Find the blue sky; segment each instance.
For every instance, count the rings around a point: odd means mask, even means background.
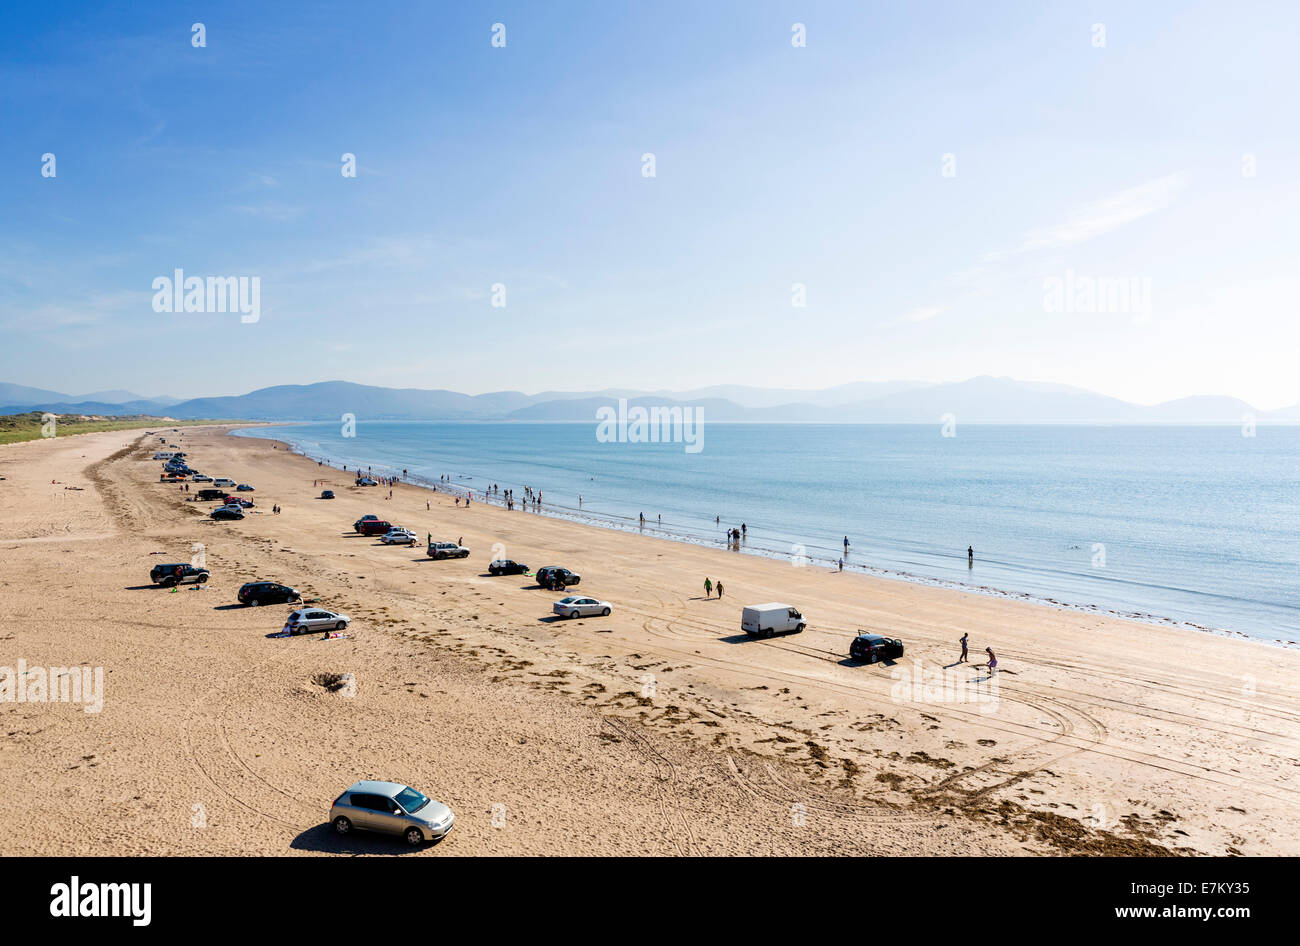
[[[900,378],[945,381],[986,373],[1073,384],[1145,403],[1196,393],[1232,393],[1264,409],[1300,402],[1300,191],[1296,112],[1300,9],[1295,3],[842,3],[804,2],[8,4],[0,23],[0,379],[77,394],[108,387],[188,397],[331,379],[462,391],[692,387],[725,382],[800,387]],[[260,277],[261,319],[248,325],[231,313],[156,314],[151,283],[179,267],[188,275]],[[1149,309],[1050,312],[1044,288],[1069,273],[1073,280],[1133,280],[1149,289]],[[342,153],[357,155],[357,177],[340,175]],[[806,24],[807,47],[791,46],[793,23]],[[205,24],[206,48],[191,46],[192,23]],[[806,285],[806,307],[792,306],[792,284]],[[506,47],[490,45],[496,22],[506,24]],[[43,154],[55,154],[56,177],[41,176]],[[506,285],[506,306],[491,306],[493,284]],[[641,174],[645,152],[655,154],[656,177]]]

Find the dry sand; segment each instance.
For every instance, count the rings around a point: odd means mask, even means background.
[[[257,515],[221,524],[158,477],[154,439],[120,431],[0,446],[0,666],[104,668],[103,712],[65,702],[0,704],[0,854],[410,854],[400,841],[371,836],[336,840],[325,821],[331,799],[358,777],[404,780],[454,808],[459,823],[448,839],[413,856],[464,854],[1292,854],[1300,852],[1300,653],[1263,644],[764,559],[590,527],[475,503],[469,510],[415,487],[355,489],[350,478],[261,440],[226,437],[226,428],[188,428],[178,435],[198,468],[256,484]],[[972,660],[991,643],[1002,665],[996,703],[901,699],[893,672],[952,665],[961,631],[970,631]],[[290,607],[234,607],[237,586],[254,578],[282,580],[354,618],[348,640],[272,639]],[[549,617],[555,595],[518,576],[488,578],[485,568],[496,545],[534,567],[562,563],[585,576],[579,590],[613,602],[613,616],[561,623]],[[440,562],[352,534],[351,522],[367,512],[472,548],[469,560]],[[741,605],[775,599],[796,604],[810,621],[805,634],[752,642],[738,633]],[[213,578],[204,591],[154,589],[147,578],[153,563],[190,560],[194,542],[204,543]],[[859,627],[904,639],[908,652],[896,667],[847,662],[847,646]],[[356,675],[353,695],[316,682],[344,672]],[[704,576],[725,582],[726,599],[703,599]],[[324,476],[340,498],[319,501],[312,480]],[[981,668],[950,670],[963,685],[988,676]]]

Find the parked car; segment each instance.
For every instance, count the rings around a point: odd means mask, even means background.
[[[372,521],[379,521],[379,516],[372,514],[366,514],[356,521],[354,523],[354,531],[361,532],[361,523]]]
[[[208,582],[210,570],[185,563],[175,564],[157,564],[150,570],[150,577],[153,582],[164,587],[171,587],[184,582],[203,583]]]
[[[611,613],[611,606],[609,602],[599,601],[593,598],[577,596],[570,596],[553,603],[553,612],[561,617],[574,618],[596,615],[607,616]]]
[[[193,475],[194,482],[212,482],[213,478],[205,474],[197,473]]]
[[[292,612],[288,617],[285,627],[292,635],[331,630],[343,630],[350,622],[350,618],[345,615],[320,609],[303,609]]]
[[[542,587],[551,588],[562,588],[579,584],[581,580],[581,576],[565,568],[557,566],[547,566],[538,570],[536,574],[537,584]]]
[[[218,476],[213,479],[214,486],[230,488],[234,488],[236,484],[234,480],[228,477]]]
[[[395,527],[381,537],[381,543],[393,545],[403,545],[416,546],[418,543],[418,537],[414,532],[408,529]]]
[[[741,629],[751,636],[771,637],[775,634],[788,632],[799,633],[805,629],[806,625],[805,619],[797,609],[782,603],[769,603],[744,607],[742,613]]]
[[[494,575],[515,574],[526,574],[528,569],[527,565],[506,559],[502,559],[491,562],[488,568],[490,574]]]
[[[355,480],[355,485],[360,486],[377,486],[379,485],[378,481],[368,477],[360,477]]]
[[[443,838],[454,827],[455,817],[450,808],[401,783],[366,780],[356,783],[339,796],[331,806],[329,818],[337,834],[346,836],[358,829],[402,836],[412,846]]]
[[[433,559],[439,560],[451,558],[468,558],[470,550],[455,543],[443,542],[433,542],[428,545],[428,556]]]
[[[205,488],[197,491],[194,496],[195,500],[203,502],[217,500],[222,500],[224,504],[224,498],[226,494],[225,490],[212,488]]]
[[[336,497],[332,490],[323,490],[321,493],[319,498],[323,500],[332,500]]]
[[[235,487],[237,492],[248,492],[255,491],[255,489],[252,485],[246,484],[239,484]]]
[[[224,505],[215,509],[211,512],[210,517],[215,520],[242,520],[245,516],[242,508],[236,506]]]
[[[241,508],[252,508],[256,504],[251,500],[237,496],[233,494],[226,494],[223,499],[227,505],[234,506],[238,506]]]
[[[901,640],[886,637],[860,631],[850,645],[850,656],[855,659],[875,664],[878,660],[901,658],[904,652],[904,646]]]
[[[388,521],[375,519],[362,521],[356,531],[364,536],[386,535],[394,526]]]
[[[257,581],[246,583],[241,586],[237,593],[237,599],[239,603],[254,607],[269,604],[301,602],[301,595],[296,589],[279,583],[268,581]]]

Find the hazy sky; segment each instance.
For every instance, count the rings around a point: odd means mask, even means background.
[[[189,397],[332,379],[477,392],[506,389],[685,388],[722,382],[813,388],[866,379],[957,380],[984,373],[1074,384],[1145,403],[1196,393],[1231,393],[1266,409],[1300,401],[1300,154],[1296,96],[1300,83],[1300,3],[659,2],[313,3],[7,4],[0,14],[0,379],[77,394],[105,387]],[[261,319],[245,325],[235,313],[155,313],[153,281],[179,267],[189,276],[259,276]],[[1100,278],[1134,288],[1113,312],[1087,297]],[[356,154],[357,177],[340,174],[343,153]],[[207,47],[192,46],[192,23],[204,23]],[[793,24],[806,25],[806,47],[792,46]],[[492,46],[493,23],[505,24],[505,48]],[[55,155],[55,177],[42,176],[43,154]],[[654,153],[655,177],[643,175],[643,154]],[[496,283],[505,285],[505,307],[492,306]],[[1071,304],[1052,303],[1069,279]]]

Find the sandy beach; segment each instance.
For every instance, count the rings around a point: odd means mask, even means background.
[[[227,427],[172,432],[198,468],[256,485],[256,509],[242,522],[214,522],[175,485],[158,483],[157,439],[124,430],[0,446],[0,667],[103,667],[103,710],[62,702],[0,702],[0,854],[648,855],[1300,854],[1300,652],[1249,641],[754,557],[483,505],[454,506],[451,495],[407,485],[371,489],[269,441],[229,437]],[[331,800],[358,778],[403,780],[453,808],[458,826],[444,842],[414,851],[384,836],[336,838],[325,821]],[[291,606],[238,607],[234,592],[252,579],[280,580],[353,619],[347,639],[274,638]],[[489,577],[485,566],[496,555],[580,572],[579,592],[612,602],[612,616],[560,622],[550,615],[556,595],[519,576]],[[366,512],[473,550],[468,560],[428,561],[422,548],[391,547],[353,533],[352,522]],[[739,632],[742,605],[783,600],[801,609],[810,626],[802,634],[752,641]],[[201,591],[154,589],[147,574],[155,563],[189,561],[201,542],[213,578]],[[850,662],[848,644],[859,629],[903,639],[907,653],[894,665]],[[985,668],[955,664],[963,631],[975,665],[991,645],[1000,659],[995,688]],[[725,598],[704,598],[704,577],[725,583]],[[339,498],[318,500],[320,478]],[[350,672],[355,689],[329,685]]]

